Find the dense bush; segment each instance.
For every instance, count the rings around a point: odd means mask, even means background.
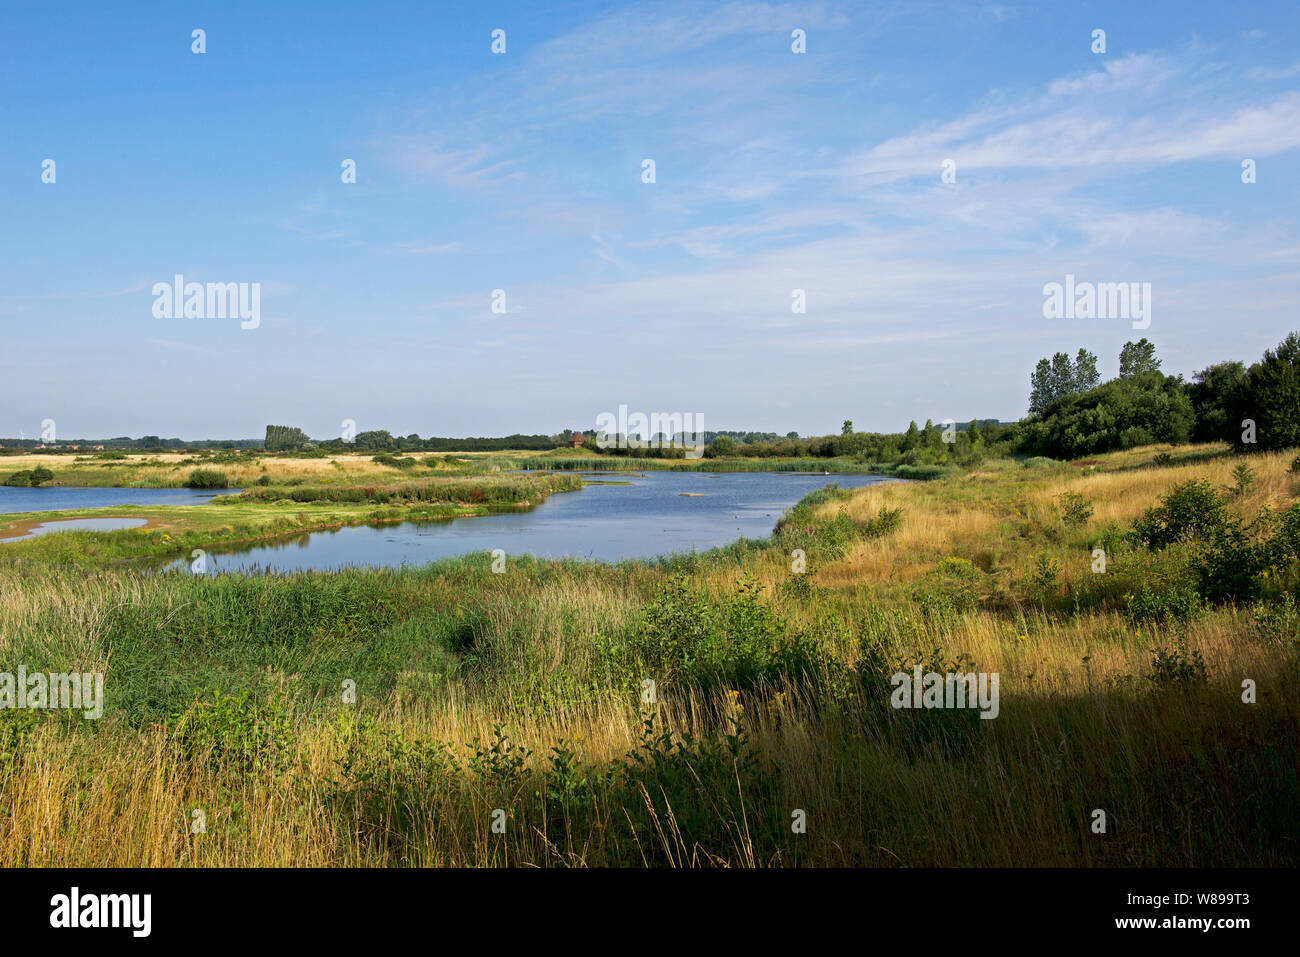
[[[1058,502],[1061,512],[1062,520],[1068,528],[1077,528],[1086,524],[1093,514],[1094,510],[1092,505],[1079,493],[1065,492],[1058,497]]]
[[[1223,527],[1225,520],[1223,502],[1210,483],[1204,480],[1190,480],[1174,487],[1159,506],[1149,509],[1133,526],[1134,537],[1149,548],[1160,549],[1182,540],[1210,534]]]
[[[1088,391],[1064,396],[1048,406],[1041,418],[1024,423],[1022,431],[1022,450],[1034,454],[1066,459],[1161,442],[1180,443],[1189,440],[1194,420],[1193,407],[1178,378],[1152,371],[1108,382]]]
[[[197,698],[189,707],[170,716],[168,727],[173,745],[186,760],[206,760],[219,768],[251,773],[280,769],[288,765],[291,754],[294,728],[291,716],[283,706],[275,702],[264,703],[251,699],[247,694],[231,695],[213,691],[210,695]]]
[[[1220,496],[1205,480],[1191,480],[1174,487],[1156,508],[1149,509],[1133,526],[1131,539],[1155,551],[1184,543],[1190,551],[1192,568],[1197,578],[1196,591],[1207,603],[1250,601],[1262,596],[1277,596],[1300,588],[1300,502],[1276,518],[1267,508],[1249,525],[1227,511]],[[1131,611],[1141,612],[1183,601],[1183,597],[1169,596],[1140,596],[1132,602],[1125,596]]]
[[[401,457],[386,453],[378,453],[371,458],[374,463],[403,470],[410,470],[418,465],[418,461],[412,457]]]
[[[1186,586],[1166,586],[1154,589],[1144,583],[1137,592],[1127,593],[1124,597],[1126,615],[1134,622],[1163,621],[1187,622],[1199,616],[1202,610],[1201,599],[1194,588]]]
[[[229,487],[229,480],[225,473],[219,470],[201,468],[192,470],[185,483],[186,487],[197,489],[224,489]]]
[[[716,601],[691,585],[684,576],[674,576],[659,588],[645,610],[644,617],[628,637],[627,648],[635,664],[635,676],[649,677],[664,685],[677,682],[698,687],[748,688],[763,680],[774,681],[782,677],[808,677],[830,666],[827,643],[835,629],[835,622],[823,621],[812,631],[800,631],[787,626],[762,599],[761,586],[751,580],[743,580],[735,593]]]
[[[29,471],[20,471],[12,474],[5,480],[4,485],[8,487],[36,487],[53,479],[53,472],[46,468],[38,467]]]

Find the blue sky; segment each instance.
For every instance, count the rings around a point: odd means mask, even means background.
[[[861,429],[902,430],[910,419],[1023,416],[1029,372],[1040,355],[1087,346],[1112,376],[1125,339],[1151,337],[1169,371],[1188,373],[1226,357],[1252,361],[1300,323],[1300,7],[1293,3],[471,4],[223,4],[5,5],[0,21],[0,435],[35,434],[49,417],[63,436],[256,437],[268,422],[298,425],[317,438],[339,434],[340,422],[428,436],[590,429],[603,411],[700,412],[706,427],[832,433],[848,417]],[[1152,326],[1137,333],[1122,319],[1044,319],[1042,287],[1069,274],[1094,282],[1151,282]],[[179,273],[196,282],[260,282],[261,326],[245,331],[232,319],[155,319],[151,288]],[[791,312],[792,289],[806,290],[807,313]],[[1244,158],[1257,161],[1257,183],[1241,183]],[[206,30],[206,54],[191,53],[193,29]],[[340,182],[343,160],[356,161],[357,183]],[[492,314],[492,290],[506,291],[506,314]],[[506,31],[506,53],[491,53],[492,30]],[[793,29],[806,31],[806,54],[791,52]],[[1093,29],[1106,30],[1106,53],[1091,52]],[[56,160],[56,183],[40,181],[45,158]],[[943,160],[956,161],[956,182],[941,182]],[[656,182],[641,182],[645,158],[655,160]]]

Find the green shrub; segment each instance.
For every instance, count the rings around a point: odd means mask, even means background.
[[[1224,489],[1227,495],[1234,497],[1240,497],[1247,493],[1254,485],[1256,481],[1254,470],[1244,461],[1235,466],[1233,473],[1235,481],[1233,485]]]
[[[1185,643],[1169,648],[1159,649],[1154,653],[1152,661],[1152,673],[1147,677],[1160,690],[1174,690],[1185,691],[1204,685],[1208,682],[1208,669],[1199,650],[1189,651]]]
[[[32,470],[16,472],[9,476],[3,484],[7,487],[36,487],[53,479],[54,475],[48,468],[38,467]]]
[[[1058,501],[1064,524],[1069,528],[1078,528],[1085,524],[1091,517],[1094,511],[1093,506],[1081,495],[1077,493],[1067,492],[1058,497]]]
[[[1133,622],[1164,621],[1188,622],[1200,616],[1202,609],[1201,600],[1195,589],[1187,586],[1165,585],[1154,589],[1145,584],[1137,591],[1124,594],[1125,615]]]
[[[377,464],[402,470],[409,470],[418,465],[418,461],[412,457],[401,457],[395,456],[389,453],[381,453],[373,456],[372,461]]]
[[[926,582],[913,595],[926,618],[945,619],[972,609],[978,604],[980,592],[979,584],[981,573],[969,560],[957,557],[948,557],[941,560],[927,577]]]
[[[1258,627],[1271,638],[1300,643],[1300,604],[1294,594],[1286,593],[1272,601],[1256,603],[1253,609],[1253,616]]]
[[[1041,553],[1036,557],[1034,569],[1030,577],[1030,582],[1034,590],[1045,597],[1057,590],[1062,566],[1059,560],[1049,554]]]
[[[1149,509],[1132,527],[1136,539],[1149,548],[1160,549],[1179,541],[1206,536],[1222,528],[1226,520],[1222,500],[1207,480],[1193,479],[1175,486],[1162,500],[1162,505]]]
[[[42,715],[38,712],[26,709],[18,710],[0,709],[0,781],[7,774],[22,764],[24,749],[31,736],[42,723]]]
[[[1198,589],[1207,601],[1214,603],[1251,600],[1258,594],[1260,586],[1259,575],[1264,568],[1266,557],[1265,549],[1251,540],[1237,519],[1225,519],[1223,523],[1199,549],[1195,560],[1199,579]]]
[[[251,699],[247,693],[233,695],[212,691],[210,697],[198,696],[187,709],[171,713],[168,723],[172,743],[186,760],[206,759],[218,768],[231,768],[241,773],[260,773],[282,770],[290,762],[293,739],[292,717],[283,705],[275,701],[260,703]]]
[[[619,669],[637,679],[654,678],[661,686],[678,682],[699,687],[743,688],[785,676],[804,677],[823,671],[828,660],[824,647],[835,623],[824,618],[807,631],[792,631],[762,599],[761,585],[751,579],[743,579],[734,593],[717,602],[709,600],[703,592],[694,589],[684,576],[675,575],[662,585],[646,607],[643,619],[629,634],[626,647],[633,660]]]
[[[229,487],[229,480],[225,473],[219,470],[199,468],[191,471],[185,483],[186,487],[197,489],[224,489]]]
[[[469,768],[489,787],[502,796],[506,796],[516,789],[524,776],[531,751],[513,742],[500,724],[493,726],[493,740],[485,744],[477,739],[470,744],[470,755],[467,762]]]

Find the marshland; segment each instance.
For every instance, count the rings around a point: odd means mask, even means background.
[[[24,710],[0,711],[0,856],[4,865],[715,866],[1295,865],[1300,854],[1297,572],[1300,567],[1300,466],[1284,451],[1239,455],[1225,444],[1155,444],[1073,460],[991,456],[928,481],[838,488],[832,475],[775,523],[770,535],[710,550],[618,564],[511,556],[502,572],[484,552],[415,567],[274,575],[153,574],[114,561],[172,544],[275,531],[274,513],[296,526],[371,520],[392,511],[522,504],[562,490],[563,477],[420,462],[390,486],[446,482],[455,492],[349,501],[348,488],[383,488],[375,462],[284,459],[224,465],[230,486],[265,490],[269,499],[157,509],[152,529],[47,535],[0,551],[0,636],[5,656],[35,670],[105,673],[105,717]],[[926,670],[1000,674],[998,719],[967,711],[900,711],[889,706],[890,676],[921,664]],[[201,463],[119,464],[119,480],[173,482]]]

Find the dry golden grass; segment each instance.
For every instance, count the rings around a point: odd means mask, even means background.
[[[82,457],[39,455],[6,456],[0,459],[0,476],[44,466],[54,472],[57,485],[92,481],[95,485],[154,486],[180,486],[195,468],[215,469],[226,473],[232,487],[244,487],[254,484],[265,474],[275,485],[291,482],[335,484],[365,481],[392,482],[403,480],[407,472],[373,462],[373,455],[362,453],[343,453],[323,458],[305,458],[269,456],[231,462],[205,462],[188,453],[159,453],[155,454],[128,454],[125,459],[108,461]],[[419,469],[437,469],[452,474],[457,471],[440,453],[411,452],[400,454],[417,460]]]
[[[819,510],[829,520],[842,505],[858,521],[900,507],[901,527],[813,570],[818,586],[809,600],[781,597],[790,557],[772,549],[698,567],[691,585],[725,597],[748,575],[768,586],[766,600],[791,624],[841,620],[847,640],[833,650],[837,663],[853,668],[884,638],[897,656],[937,653],[1000,675],[1001,716],[949,739],[912,737],[910,718],[863,699],[796,682],[753,688],[737,699],[726,687],[665,686],[655,709],[660,729],[710,740],[739,725],[766,778],[713,778],[697,793],[665,777],[633,793],[596,782],[569,819],[557,823],[538,795],[553,747],[569,741],[589,769],[623,766],[640,744],[644,709],[633,694],[575,692],[566,679],[599,680],[599,645],[636,618],[664,573],[654,569],[561,565],[522,579],[456,570],[392,580],[388,602],[420,590],[419,613],[473,611],[473,636],[455,680],[433,683],[423,663],[407,663],[384,698],[362,702],[364,711],[402,740],[448,743],[463,765],[449,781],[425,767],[416,796],[397,787],[340,795],[346,741],[325,719],[338,705],[297,695],[297,666],[259,665],[301,708],[286,770],[249,775],[179,756],[167,731],[114,714],[92,735],[43,726],[0,780],[0,865],[131,866],[582,866],[591,864],[968,866],[1279,865],[1296,863],[1295,774],[1300,737],[1295,645],[1260,627],[1250,609],[1221,606],[1185,624],[1136,625],[1110,607],[1060,614],[1018,599],[952,616],[930,617],[913,602],[912,592],[945,556],[969,557],[999,587],[1017,585],[1032,550],[1062,557],[1065,586],[1087,574],[1076,561],[1109,522],[1127,526],[1179,482],[1199,477],[1227,487],[1238,458],[1194,458],[1215,449],[1174,449],[1171,465],[1151,464],[1159,448],[1100,458],[1098,468],[1027,469],[997,465],[943,482],[875,485]],[[123,608],[165,608],[140,627],[160,629],[198,587],[212,588],[211,600],[235,601],[232,590],[194,583],[159,604],[151,580],[101,571],[61,577],[0,568],[0,659],[49,647],[112,676],[126,649],[109,641],[111,619]],[[472,741],[491,741],[498,723],[531,752],[527,781],[506,794],[463,766]],[[1257,484],[1231,506],[1245,515],[1293,503],[1297,489],[1286,455],[1251,456]],[[1153,653],[1176,646],[1205,664],[1205,686],[1165,687],[1153,682]],[[1084,528],[1063,530],[1056,507],[1063,492],[1079,492],[1096,508]],[[1088,813],[1099,806],[1111,815],[1115,831],[1105,840],[1088,831]],[[794,807],[808,812],[809,833],[792,839],[787,822]],[[497,806],[512,809],[506,836],[492,833],[490,815]],[[441,656],[422,617],[411,632]],[[1246,678],[1258,684],[1258,705],[1241,702]],[[207,814],[206,834],[190,831],[195,809]],[[379,643],[379,632],[351,637]]]
[[[1233,485],[1233,469],[1244,460],[1256,473],[1256,483],[1249,493],[1234,500],[1231,507],[1244,517],[1254,515],[1265,505],[1281,510],[1295,498],[1300,480],[1289,471],[1291,453],[1257,454],[1244,459],[1228,456],[1201,459],[1197,456],[1226,450],[1222,445],[1184,447],[1154,446],[1104,457],[1104,468],[1070,465],[1055,469],[1026,469],[1011,463],[995,470],[977,469],[966,475],[932,482],[876,485],[857,490],[847,504],[823,504],[816,513],[825,520],[844,506],[855,520],[866,521],[884,508],[903,508],[902,526],[894,536],[858,543],[847,557],[819,571],[817,580],[828,585],[848,586],[862,581],[894,585],[917,581],[946,556],[968,558],[987,570],[1005,561],[1027,562],[1034,549],[1025,547],[1036,531],[1057,521],[1057,504],[1062,493],[1078,493],[1094,505],[1094,513],[1078,534],[1084,538],[1094,536],[1111,523],[1127,526],[1155,505],[1174,485],[1194,479],[1206,479],[1219,488]],[[1153,459],[1162,452],[1178,454],[1173,464],[1156,466]]]

